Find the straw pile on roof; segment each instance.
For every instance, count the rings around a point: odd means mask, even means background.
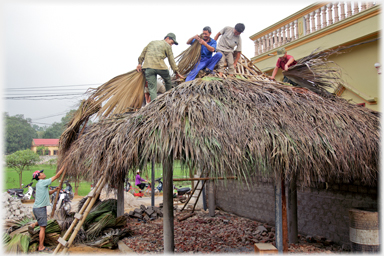
[[[265,74],[249,79],[207,77],[183,83],[160,96],[145,107],[136,112],[123,114],[102,120],[87,127],[82,136],[75,141],[67,152],[68,175],[78,174],[89,180],[98,180],[103,172],[107,172],[110,185],[122,179],[128,171],[143,167],[153,156],[158,163],[168,158],[179,159],[184,166],[197,167],[213,176],[237,176],[244,181],[253,174],[276,175],[283,171],[288,179],[295,173],[304,184],[320,181],[351,180],[359,180],[364,184],[372,185],[377,182],[380,133],[378,113],[363,107],[357,106],[337,97],[324,98],[307,89],[291,87],[266,79]]]

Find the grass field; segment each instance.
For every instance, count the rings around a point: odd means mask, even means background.
[[[32,175],[34,171],[44,169],[44,172],[48,178],[54,176],[56,172],[56,165],[38,165],[33,167],[28,171],[24,171],[22,177],[22,182],[24,185],[29,184],[32,180]],[[19,188],[19,177],[17,172],[10,168],[4,168],[4,180],[3,178],[4,186],[4,191],[11,188]],[[174,166],[174,178],[181,178],[188,177],[187,170],[182,170],[179,162],[175,161]],[[91,188],[89,182],[84,181],[80,183],[78,193],[80,196],[84,196],[88,194]],[[147,170],[149,171],[145,172],[145,171],[140,174],[143,179],[151,179],[151,171],[152,165],[148,163]],[[159,164],[155,164],[155,178],[162,177],[162,166]],[[191,182],[186,181],[184,182],[175,182],[175,186],[191,186]],[[130,181],[134,181],[136,173],[131,173],[128,177]],[[52,186],[59,186],[59,180],[55,180],[52,184]],[[33,186],[37,185],[36,184],[36,180],[33,180]],[[74,190],[74,183],[71,184]]]

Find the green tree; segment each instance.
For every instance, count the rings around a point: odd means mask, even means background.
[[[31,125],[31,119],[25,119],[23,115],[8,116],[8,113],[4,113],[5,125],[6,132],[5,137],[5,153],[10,154],[17,151],[26,149],[31,148],[32,144],[32,140],[38,136],[36,132]]]
[[[15,170],[19,175],[19,180],[20,188],[22,188],[22,172],[27,170],[31,167],[37,164],[37,163],[40,159],[38,155],[28,148],[27,150],[24,150],[18,151],[10,155],[6,156],[6,166]]]
[[[65,129],[67,124],[71,119],[76,110],[70,110],[70,111],[66,113],[66,114],[62,119],[61,117],[61,122],[54,122],[51,126],[47,127],[43,135],[43,138],[60,138],[61,134],[63,133]]]

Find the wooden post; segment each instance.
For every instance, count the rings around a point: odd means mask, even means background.
[[[163,186],[163,215],[164,213],[163,222],[163,235],[164,249],[164,253],[168,254],[169,253],[174,253],[174,225],[173,202],[173,180],[172,182],[173,174],[173,160],[170,156],[165,160],[163,162],[163,177],[164,181]]]
[[[152,161],[152,168],[151,183],[152,183],[151,186],[152,186],[151,191],[151,205],[152,207],[155,206],[155,195],[154,197],[155,193],[155,167],[154,169],[155,161],[153,156]]]
[[[290,181],[289,184],[287,191],[288,189],[288,206],[287,204],[288,212],[288,226],[289,236],[288,234],[289,239],[289,243],[294,243],[294,244],[298,243],[298,235],[297,214],[297,190],[296,179],[296,175],[294,175]]]
[[[285,176],[284,171],[281,175],[281,185],[282,201],[281,199],[282,205],[282,217],[283,235],[283,252],[287,253],[288,251],[288,233],[287,214],[287,203],[285,189]]]
[[[281,172],[278,177],[275,180],[274,190],[275,194],[275,217],[276,245],[277,248],[280,253],[283,252],[283,236],[282,215],[282,207],[281,209],[282,203],[281,178]]]
[[[52,206],[52,211],[50,217],[53,218],[56,207],[56,206],[59,196],[60,193],[58,192],[56,192],[56,196]],[[64,180],[64,178],[66,174],[67,168],[65,168],[67,166],[65,165],[61,168],[63,169],[63,167],[64,169],[65,167],[64,171],[61,176],[60,185],[59,183],[60,190],[61,190]]]
[[[215,207],[216,209],[215,202],[214,185],[214,181],[212,180],[211,179],[208,183],[208,197],[209,203],[208,207],[209,209],[209,213],[210,217],[214,217],[215,215]]]
[[[124,182],[120,181],[119,181],[117,185],[118,186],[117,191],[117,217],[124,215]]]

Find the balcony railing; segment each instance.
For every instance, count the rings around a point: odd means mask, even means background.
[[[295,15],[293,18],[284,20],[270,27],[270,28],[260,32],[251,37],[255,44],[255,57],[264,53],[283,46],[288,43],[292,42],[306,35],[310,34],[364,11],[377,5],[377,2],[337,2],[335,3],[328,3],[313,5],[313,8],[302,9],[304,10],[299,16]],[[314,10],[312,9],[321,6],[320,8]]]

